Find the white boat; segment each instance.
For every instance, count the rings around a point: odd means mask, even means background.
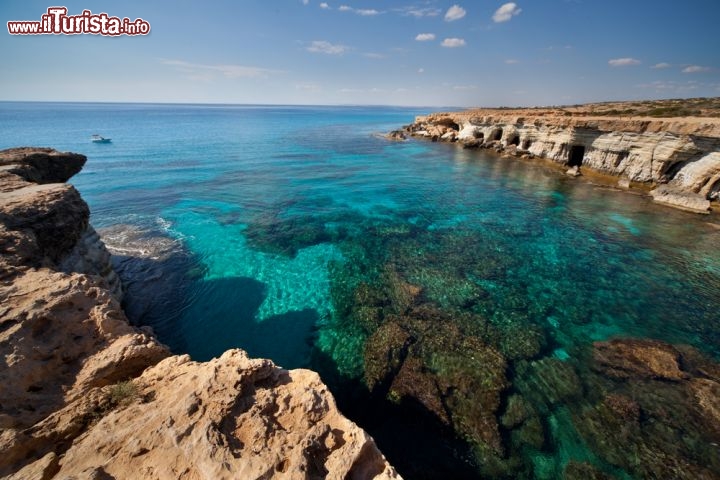
[[[110,143],[112,139],[103,137],[102,136],[97,134],[93,134],[90,140],[94,143]]]

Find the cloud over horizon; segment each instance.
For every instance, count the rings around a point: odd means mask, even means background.
[[[455,4],[448,9],[445,15],[444,20],[450,22],[455,21],[463,18],[467,14],[466,10],[459,5]]]
[[[613,67],[620,67],[638,65],[642,62],[634,58],[626,57],[624,58],[619,58],[608,60],[608,64]]]
[[[442,47],[451,48],[464,47],[466,44],[465,40],[460,38],[445,38],[441,44]]]
[[[409,6],[396,9],[394,11],[399,13],[404,16],[412,16],[416,18],[428,17],[432,17],[439,16],[442,12],[439,8],[429,7],[423,7]]]
[[[709,67],[700,66],[696,65],[692,65],[687,67],[682,70],[682,73],[699,73],[711,71]]]
[[[341,55],[348,51],[350,47],[340,44],[333,44],[327,41],[321,41],[317,40],[312,42],[306,49],[308,51],[314,53],[320,53],[332,55]]]
[[[435,34],[431,33],[419,33],[415,38],[416,41],[430,41],[435,39],[436,38]]]
[[[378,15],[383,12],[381,12],[375,9],[356,9],[347,5],[341,5],[338,10],[345,12],[351,12],[357,14],[361,16],[373,16]]]
[[[518,7],[516,3],[512,2],[501,5],[501,7],[497,9],[492,18],[495,23],[499,23],[506,22],[512,19],[513,16],[519,15],[522,11],[522,9]]]

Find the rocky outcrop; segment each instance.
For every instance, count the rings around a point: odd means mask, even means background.
[[[0,152],[0,321],[0,475],[4,478],[153,478],[157,479],[284,478],[398,478],[368,435],[340,414],[330,393],[313,371],[279,369],[268,360],[251,360],[240,350],[227,351],[222,357],[205,363],[192,362],[187,356],[172,356],[149,330],[130,326],[119,304],[120,286],[109,262],[109,254],[89,223],[89,209],[72,186],[63,183],[82,167],[86,157],[43,149],[14,149]]]
[[[622,180],[652,187],[664,186],[652,196],[661,203],[703,213],[709,210],[711,200],[718,200],[720,193],[720,119],[695,117],[665,119],[630,117],[623,118],[558,115],[558,112],[539,109],[514,110],[510,109],[483,109],[451,113],[438,113],[419,117],[406,130],[413,135],[441,141],[456,142],[468,148],[491,148],[511,155],[544,158],[559,164],[587,168],[606,174],[617,176]]]
[[[718,478],[720,467],[718,444],[720,438],[720,369],[717,363],[705,357],[692,347],[672,345],[649,339],[616,339],[606,342],[595,342],[593,350],[593,368],[600,376],[595,386],[600,397],[574,413],[574,425],[594,452],[607,463],[623,469],[634,478],[674,478],[681,479]]]
[[[366,383],[378,394],[383,393],[393,402],[405,402],[410,408],[415,402],[422,412],[430,415],[482,450],[501,455],[503,450],[496,414],[500,406],[501,394],[508,384],[505,374],[506,360],[496,349],[475,337],[466,335],[439,312],[426,305],[411,310],[405,315],[391,318],[370,337],[366,346],[365,357]]]
[[[392,478],[394,474],[368,435],[338,412],[332,396],[314,372],[303,370],[288,371],[277,368],[269,360],[252,360],[241,350],[230,350],[221,357],[202,364],[193,362],[186,356],[170,357],[151,368],[134,381],[121,405],[108,413],[66,452],[58,475],[61,479],[75,472],[91,471],[101,466],[106,473],[116,478],[130,478],[133,474],[143,478],[298,478]]]

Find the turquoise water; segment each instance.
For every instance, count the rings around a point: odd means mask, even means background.
[[[152,325],[163,342],[202,361],[233,347],[245,348],[251,355],[269,357],[286,368],[307,367],[318,369],[337,395],[342,407],[373,433],[393,462],[417,479],[444,475],[553,478],[574,459],[622,478],[639,477],[638,471],[594,450],[574,428],[574,414],[598,396],[587,358],[592,342],[630,336],[692,345],[710,357],[720,358],[720,263],[718,218],[695,216],[654,205],[645,198],[563,177],[547,167],[428,142],[389,142],[377,135],[407,123],[428,110],[369,107],[298,107],[0,103],[0,148],[25,145],[47,146],[87,154],[89,163],[72,181],[92,208],[92,221],[116,251],[142,252],[142,259],[119,255],[117,265],[129,286],[128,311],[135,322]],[[408,452],[393,446],[403,429],[411,439],[418,428],[398,413],[397,390],[367,392],[370,349],[384,325],[412,317],[421,308],[432,308],[437,322],[452,326],[452,346],[463,336],[476,338],[505,359],[507,380],[496,415],[499,419],[511,395],[531,396],[524,384],[543,365],[569,365],[579,376],[581,394],[535,406],[545,444],[532,446],[517,427],[499,427],[504,452],[490,460],[476,441],[453,437],[443,425],[426,427],[444,440]],[[433,358],[424,368],[446,371],[429,339],[420,354]],[[113,139],[111,144],[90,144],[93,132]]]

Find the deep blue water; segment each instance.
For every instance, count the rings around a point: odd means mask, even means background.
[[[364,107],[289,107],[27,103],[0,103],[0,148],[29,145],[52,147],[88,155],[88,165],[72,180],[92,209],[92,222],[116,251],[143,252],[144,259],[118,258],[131,288],[128,309],[135,321],[150,324],[166,344],[197,359],[208,359],[231,347],[242,347],[255,356],[270,357],[283,367],[317,367],[319,361],[331,362],[341,378],[362,380],[364,344],[372,331],[346,319],[352,291],[364,282],[373,284],[390,269],[411,284],[421,286],[425,301],[448,311],[470,310],[501,331],[536,331],[542,338],[540,351],[532,354],[574,363],[593,341],[619,336],[645,337],[691,345],[716,358],[720,356],[720,264],[718,219],[679,212],[652,204],[647,198],[564,177],[548,167],[427,142],[390,142],[377,135],[408,123],[428,109]],[[545,457],[567,462],[567,456],[545,452],[543,458],[531,455],[537,479]],[[91,144],[89,138],[94,132],[113,139],[111,144]]]

